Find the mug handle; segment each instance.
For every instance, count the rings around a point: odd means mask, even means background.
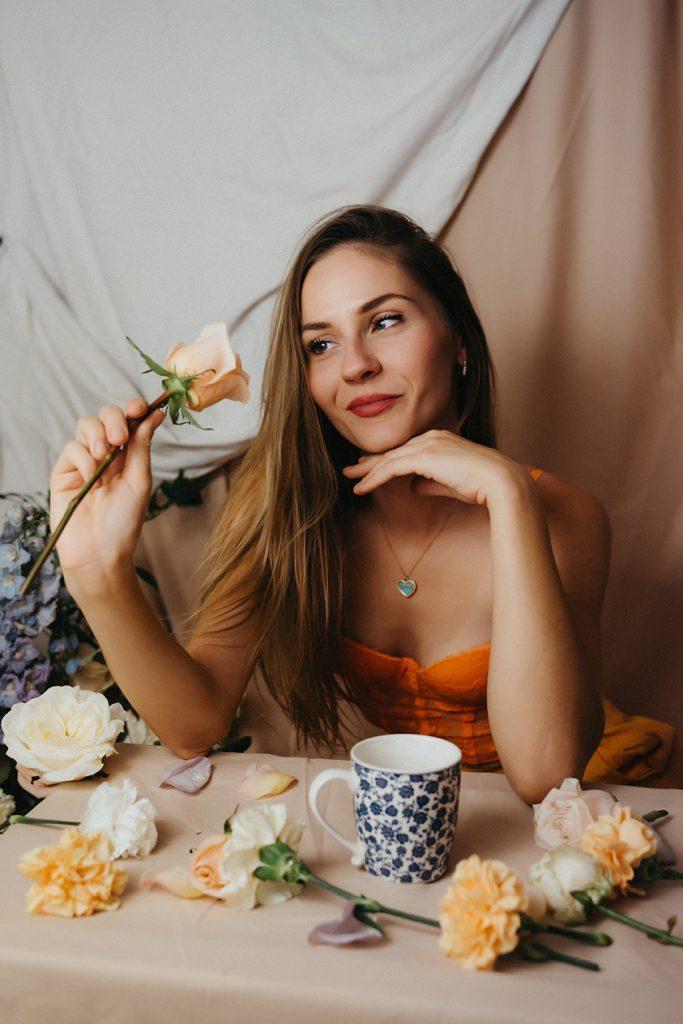
[[[336,779],[344,781],[353,795],[357,791],[358,785],[358,779],[352,769],[327,769],[318,774],[309,787],[309,806],[314,816],[323,828],[327,831],[339,842],[352,852],[351,863],[358,868],[364,866],[365,848],[361,840],[357,838],[355,842],[348,839],[335,829],[321,814],[317,805],[317,797],[323,786]]]

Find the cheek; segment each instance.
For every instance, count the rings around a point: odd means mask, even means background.
[[[431,331],[425,331],[422,337],[418,338],[406,353],[402,372],[413,384],[418,396],[430,401],[441,403],[449,398],[452,392],[454,367],[456,359],[455,353],[448,340],[436,338]]]
[[[334,404],[336,374],[328,367],[312,362],[308,364],[307,376],[309,391],[314,402],[326,413],[333,410]]]

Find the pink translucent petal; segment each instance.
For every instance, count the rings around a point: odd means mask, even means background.
[[[381,932],[358,920],[354,915],[354,909],[356,904],[349,900],[345,904],[341,917],[335,920],[319,924],[311,932],[308,937],[309,944],[320,944],[345,945],[364,941],[377,942],[383,939]]]
[[[189,794],[194,793],[203,788],[209,780],[213,766],[206,756],[201,756],[169,765],[158,778],[158,786],[168,785]]]

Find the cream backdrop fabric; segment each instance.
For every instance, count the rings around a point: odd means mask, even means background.
[[[370,0],[194,1],[84,0],[6,0],[0,9],[2,218],[0,258],[0,314],[4,366],[13,386],[3,389],[0,489],[31,490],[47,487],[50,469],[80,415],[97,413],[104,402],[120,403],[141,390],[149,400],[159,392],[159,377],[141,374],[143,363],[124,340],[127,334],[161,362],[173,342],[193,340],[207,321],[226,320],[253,381],[255,398],[249,405],[225,404],[202,417],[215,433],[162,426],[153,447],[156,479],[173,478],[181,467],[199,473],[245,447],[259,424],[259,390],[274,294],[300,238],[315,219],[346,203],[375,202],[405,210],[433,232],[445,223],[470,181],[482,153],[533,69],[568,0],[395,0],[390,4]]]

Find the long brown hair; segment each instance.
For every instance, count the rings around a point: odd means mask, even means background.
[[[218,632],[251,620],[253,641],[249,653],[249,675],[258,666],[271,693],[296,727],[297,739],[333,750],[341,743],[338,699],[349,696],[338,653],[344,609],[344,526],[350,511],[353,482],[342,476],[341,469],[357,459],[359,451],[338,433],[311,398],[308,387],[306,357],[301,341],[301,291],[307,273],[315,263],[339,244],[371,247],[374,253],[397,263],[436,300],[446,323],[467,353],[467,376],[458,378],[456,392],[459,415],[457,431],[463,437],[492,448],[495,444],[494,372],[483,329],[462,280],[444,249],[404,213],[374,205],[342,207],[314,223],[290,264],[276,302],[271,323],[271,341],[264,372],[261,427],[236,469],[224,507],[213,529],[202,564],[205,573],[197,608],[188,621],[200,618]]]

